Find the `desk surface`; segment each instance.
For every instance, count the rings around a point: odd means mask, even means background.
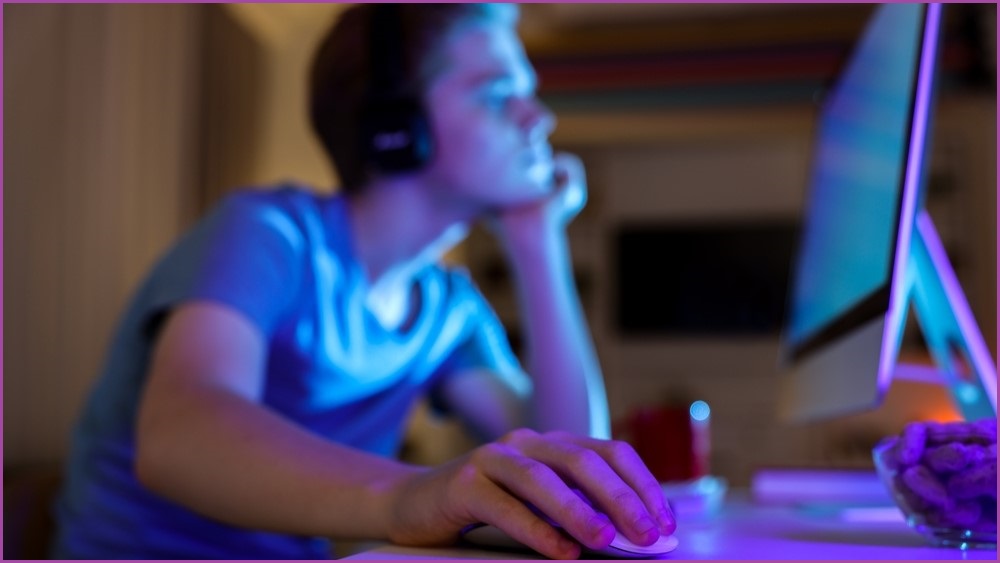
[[[901,519],[883,518],[886,512],[881,509],[850,511],[810,509],[782,506],[756,506],[740,494],[731,494],[723,508],[714,516],[681,519],[676,534],[680,546],[662,559],[819,559],[916,560],[997,559],[997,549],[960,550],[956,548],[933,547],[926,539],[909,528]],[[348,559],[533,559],[540,557],[533,552],[491,551],[461,548],[433,549],[409,548],[387,545],[354,555]]]

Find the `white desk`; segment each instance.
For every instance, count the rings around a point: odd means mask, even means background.
[[[676,550],[661,558],[678,560],[701,559],[753,559],[918,560],[997,560],[997,550],[965,550],[934,547],[922,536],[912,530],[901,520],[880,521],[865,518],[863,512],[847,517],[841,512],[755,505],[740,494],[731,492],[722,510],[714,516],[680,521],[676,535],[680,543]],[[461,548],[433,549],[409,548],[386,545],[348,557],[354,559],[537,559],[539,555],[531,552],[491,551]]]

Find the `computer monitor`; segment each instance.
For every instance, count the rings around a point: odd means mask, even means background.
[[[789,421],[821,420],[874,408],[880,403],[894,377],[901,373],[898,357],[904,325],[911,304],[936,366],[937,381],[946,386],[966,420],[996,416],[996,368],[927,212],[922,197],[932,118],[942,6],[938,4],[886,4],[877,6],[843,68],[821,102],[804,219],[792,275],[781,341],[781,365],[785,377],[779,404],[780,416]]]

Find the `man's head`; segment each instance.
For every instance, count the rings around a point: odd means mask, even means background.
[[[430,84],[452,63],[446,48],[458,32],[475,25],[514,28],[518,14],[517,7],[510,4],[402,4],[393,7],[396,20],[386,41],[393,41],[395,45],[382,45],[382,40],[373,41],[374,25],[386,26],[384,21],[376,22],[376,5],[358,4],[346,10],[322,42],[314,58],[310,81],[310,116],[313,128],[338,172],[344,189],[348,191],[356,190],[371,179],[371,171],[363,145],[364,111],[380,93],[409,97],[422,106]],[[398,57],[398,68],[393,71],[396,92],[381,92],[374,85],[385,81],[385,70],[373,69],[373,63],[385,60],[385,52],[377,58],[372,54],[384,47],[391,57]]]

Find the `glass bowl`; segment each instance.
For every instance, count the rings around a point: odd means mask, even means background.
[[[923,446],[923,453],[914,453],[911,440],[904,444],[906,431],[903,435],[884,438],[873,450],[873,460],[878,475],[903,513],[907,524],[916,531],[930,539],[934,545],[970,549],[995,549],[997,536],[996,467],[996,443],[994,435],[992,448],[986,440],[978,443],[928,443]],[[978,478],[975,484],[983,494],[973,494],[966,485]],[[963,467],[963,456],[968,458]],[[989,458],[992,452],[992,466]]]

